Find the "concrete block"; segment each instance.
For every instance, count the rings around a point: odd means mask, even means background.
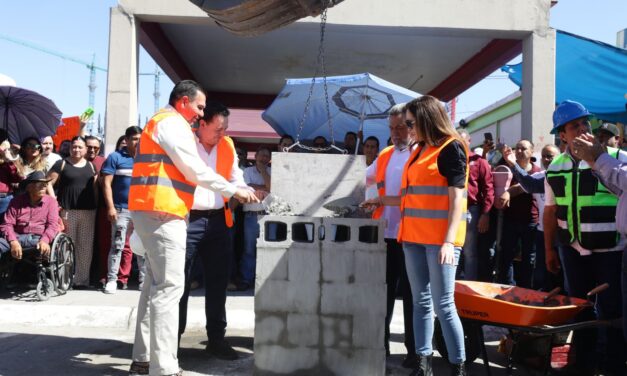
[[[355,260],[355,269],[354,276],[355,274],[354,282],[359,283],[386,284],[386,254],[382,252],[356,250],[354,258]]]
[[[259,286],[256,287],[255,296],[255,313],[266,312],[272,313],[283,312],[288,312],[289,310],[288,289],[289,281],[267,280]]]
[[[254,361],[255,367],[254,374],[270,374],[274,375],[287,374],[307,374],[306,370],[312,369],[318,364],[319,360],[318,349],[302,347],[289,348],[273,345],[258,345],[255,342],[254,351]]]
[[[350,376],[361,376],[365,375],[372,376],[381,376],[385,375],[385,350],[374,350],[356,349],[352,350],[334,349],[326,349],[322,354],[322,366],[331,370],[335,375]]]
[[[351,284],[329,283],[323,283],[321,295],[321,313],[327,315],[339,314],[341,315],[352,314],[362,312],[368,312],[379,315],[381,314],[385,315],[386,309],[386,300],[387,292],[385,284],[378,284],[356,283]]]
[[[291,217],[283,216],[276,216],[267,215],[259,217],[260,235],[257,241],[257,248],[281,248],[286,249],[290,247],[292,243],[291,237],[289,232],[291,227]],[[285,239],[280,241],[274,241],[266,240],[266,223],[270,222],[281,224],[285,224],[287,233],[285,235]]]
[[[287,280],[288,274],[287,249],[279,248],[268,248],[258,247],[257,250],[256,273],[256,287],[260,286],[266,280]]]
[[[324,246],[321,252],[322,258],[322,278],[324,282],[352,283],[355,279],[354,275],[355,271],[354,252],[352,249],[332,249]]]
[[[363,348],[379,350],[384,349],[385,314],[381,315],[375,315],[365,310],[364,312],[353,315],[353,320],[352,343],[355,348]]]
[[[288,283],[287,294],[282,298],[288,302],[289,302],[287,306],[289,312],[308,314],[317,314],[320,306],[320,285],[312,283],[303,283],[299,281],[290,281]]]
[[[255,345],[260,344],[280,344],[282,336],[284,336],[286,327],[287,314],[280,315],[274,314],[257,314],[255,318],[255,324],[254,333]]]
[[[326,348],[348,348],[352,346],[352,333],[353,329],[352,320],[352,316],[348,315],[346,316],[322,316],[320,321],[322,326],[322,336],[323,346]]]
[[[310,314],[303,315],[303,314],[290,313],[287,317],[287,334],[289,343],[298,346],[315,346],[319,344],[319,324],[320,318],[318,315]]]
[[[287,254],[288,266],[288,280],[305,284],[315,284],[320,281],[321,261],[319,248],[310,248],[298,247],[295,243]]]
[[[354,196],[356,202],[363,200],[365,188],[364,178],[366,166],[364,156],[303,153],[273,153],[272,160],[272,193],[284,199],[292,205],[293,210],[296,215],[327,217],[332,216],[333,212],[323,208],[324,204],[333,200],[349,196]],[[307,187],[307,189],[298,189],[298,187]]]

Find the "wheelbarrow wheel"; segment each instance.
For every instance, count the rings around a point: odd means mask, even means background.
[[[477,330],[482,330],[479,324],[466,322],[462,319],[462,325],[464,333],[465,350],[466,358],[465,363],[467,366],[475,361],[481,354],[481,340],[477,334]],[[448,351],[446,347],[445,341],[441,326],[438,319],[436,317],[434,325],[434,345],[436,349],[444,359],[448,362]]]

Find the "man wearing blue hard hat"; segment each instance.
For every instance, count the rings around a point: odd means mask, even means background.
[[[554,110],[552,134],[557,134],[566,147],[563,153],[554,158],[546,172],[545,191],[546,203],[543,220],[544,228],[547,270],[554,273],[563,268],[567,295],[586,299],[586,294],[595,287],[608,282],[609,287],[597,295],[595,312],[583,313],[581,319],[603,319],[617,319],[622,316],[621,271],[622,252],[627,246],[627,239],[618,232],[616,226],[616,208],[618,201],[616,195],[600,182],[588,163],[578,156],[578,149],[572,146],[577,137],[592,137],[589,119],[591,113],[580,103],[566,100]],[[625,375],[625,342],[620,329],[611,328],[577,330],[573,340],[576,353],[575,369],[583,375],[594,375],[600,365],[604,367],[603,374]],[[627,162],[627,153],[608,147],[607,152],[613,158]],[[597,351],[597,335],[601,330],[605,331],[606,344],[605,351]]]

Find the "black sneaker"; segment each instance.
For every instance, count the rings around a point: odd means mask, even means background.
[[[129,371],[129,376],[149,375],[149,362],[141,362],[133,361],[131,364]]]
[[[120,281],[117,281],[117,286],[119,290],[127,290],[128,288],[128,287],[127,283],[124,283]]]
[[[209,340],[208,345],[207,343],[206,351],[213,356],[219,359],[226,360],[235,360],[239,358],[238,354],[225,339],[220,340]]]
[[[410,369],[414,369],[418,367],[419,366],[417,354],[413,353],[414,354],[408,353],[406,357],[404,359],[402,363],[402,367],[405,368]]]

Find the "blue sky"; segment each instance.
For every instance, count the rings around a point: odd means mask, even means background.
[[[4,40],[1,35],[6,35],[24,40],[81,60],[90,62],[95,55],[95,66],[107,68],[109,9],[117,4],[117,0],[42,0],[14,1],[4,0],[0,14],[0,72],[13,78],[19,86],[34,90],[53,99],[66,116],[79,115],[88,105],[89,70],[85,66]],[[551,25],[556,28],[615,45],[617,31],[627,28],[627,0],[561,0],[551,11]],[[488,78],[473,87],[459,97],[457,109],[459,119],[468,116],[518,89],[500,72],[495,72]],[[154,81],[153,76],[141,76],[139,80],[139,109],[142,119],[152,114],[154,105],[153,91]],[[101,113],[104,121],[106,89],[106,73],[97,71],[95,106],[96,113]],[[140,54],[140,72],[150,73],[155,71],[155,63],[142,48]],[[165,103],[172,87],[172,82],[162,74],[160,106]]]

